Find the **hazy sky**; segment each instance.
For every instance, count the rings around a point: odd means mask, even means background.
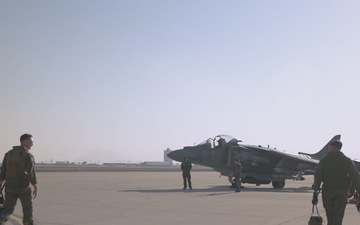
[[[175,149],[194,144],[219,134],[229,134],[249,144],[269,145],[295,153],[299,151],[314,153],[319,150],[336,134],[341,134],[344,143],[343,152],[352,158],[360,158],[359,145],[360,109],[359,105],[360,91],[360,1],[208,1],[159,1],[155,0],[115,1],[97,0],[53,1],[49,0],[17,1],[0,1],[0,155],[19,143],[19,136],[27,131],[35,136],[32,150],[37,162],[53,160],[114,162],[123,161],[147,161],[162,160],[165,148]]]

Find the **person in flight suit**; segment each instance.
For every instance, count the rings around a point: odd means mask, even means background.
[[[8,151],[5,155],[2,164],[0,175],[0,187],[5,186],[5,207],[0,214],[0,224],[3,225],[8,221],[9,217],[14,211],[17,200],[20,199],[23,210],[23,225],[33,225],[33,210],[32,199],[37,196],[37,182],[35,170],[34,156],[29,151],[33,144],[33,139],[31,134],[23,134],[20,138],[20,146],[14,146],[12,150]],[[34,187],[32,191],[30,184]]]
[[[186,189],[187,187],[187,182],[189,186],[189,189],[192,189],[191,178],[190,169],[191,171],[192,167],[190,160],[188,156],[186,156],[184,160],[185,161],[181,163],[181,167],[183,179],[183,189]]]
[[[242,174],[242,166],[239,159],[235,159],[235,168],[234,173],[235,181],[235,185],[236,189],[235,192],[240,192],[240,181]]]
[[[218,146],[222,148],[223,147],[226,145],[226,142],[224,138],[220,138],[218,141]]]
[[[314,177],[314,182],[312,186],[313,190],[314,190],[312,202],[315,206],[318,202],[318,195],[320,191],[320,186],[322,182],[322,195],[323,205],[325,209],[328,223],[328,225],[342,225],[345,209],[347,202],[350,179],[358,192],[360,189],[360,177],[357,169],[350,158],[346,157],[341,151],[342,145],[340,141],[336,140],[331,143],[328,150],[328,154],[319,161]]]

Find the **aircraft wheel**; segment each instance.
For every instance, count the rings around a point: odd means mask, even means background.
[[[272,186],[275,188],[279,188],[280,189],[284,187],[285,185],[285,180],[281,180],[283,181],[272,181]]]
[[[260,186],[261,185],[257,183],[256,186]]]

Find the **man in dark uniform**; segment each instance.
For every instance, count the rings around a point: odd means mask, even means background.
[[[347,202],[349,183],[350,185],[350,178],[358,192],[360,189],[360,177],[357,169],[350,158],[346,157],[341,151],[342,143],[337,140],[331,143],[328,150],[328,154],[320,160],[314,176],[314,182],[312,187],[314,191],[312,203],[316,205],[318,201],[318,194],[320,191],[320,186],[322,182],[322,195],[323,205],[325,209],[328,222],[328,225],[342,225],[345,209]]]
[[[23,134],[20,138],[21,146],[14,146],[13,149],[7,152],[3,160],[0,175],[0,186],[5,185],[5,207],[0,214],[0,224],[4,225],[14,210],[17,200],[20,199],[23,210],[23,225],[33,225],[33,212],[32,199],[37,196],[37,182],[36,178],[34,158],[29,151],[33,144],[33,139],[31,134]],[[31,182],[33,190],[29,187]]]
[[[235,192],[240,192],[240,181],[242,173],[242,166],[239,159],[235,159],[235,168],[234,172],[235,182],[235,186],[236,188]]]
[[[218,147],[222,147],[221,148],[225,146],[226,144],[226,142],[224,138],[220,138],[218,141]]]
[[[191,171],[192,167],[190,160],[188,156],[186,156],[184,160],[185,161],[181,163],[181,167],[183,179],[183,189],[186,189],[187,187],[187,182],[189,186],[189,189],[192,189],[191,178],[190,169]]]

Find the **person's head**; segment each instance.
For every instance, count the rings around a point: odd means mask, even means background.
[[[331,152],[336,152],[341,150],[342,146],[342,142],[338,140],[336,140],[330,143],[328,151]]]
[[[26,148],[30,150],[33,145],[33,136],[30,134],[26,133],[22,135],[21,134],[20,140],[21,146]]]
[[[218,140],[218,146],[224,146],[226,143],[225,139],[221,138]]]
[[[239,159],[235,159],[235,164],[239,164],[240,162],[240,160]]]
[[[189,157],[187,155],[184,159],[185,162],[188,162],[189,161]]]

